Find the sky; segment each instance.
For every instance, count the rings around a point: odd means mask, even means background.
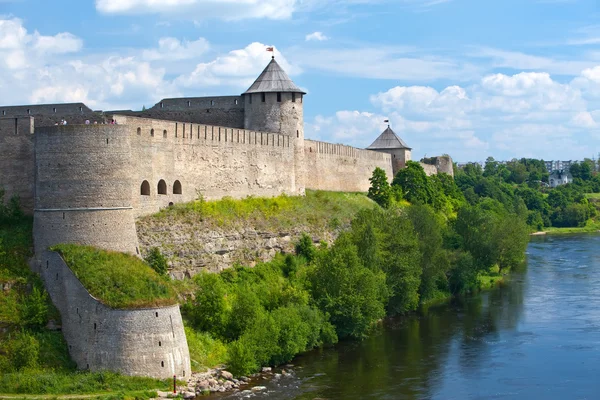
[[[384,120],[413,148],[413,159],[447,153],[459,162],[486,160],[489,155],[499,160],[526,157],[569,160],[598,157],[600,143],[600,0],[51,0],[0,0],[0,105],[83,102],[93,109],[139,109],[156,104],[161,98],[242,94],[271,60],[266,46],[274,46],[276,59],[296,83],[308,93],[304,101],[305,137],[366,148],[387,126]]]

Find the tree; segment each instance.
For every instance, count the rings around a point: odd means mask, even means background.
[[[166,275],[168,271],[168,265],[166,259],[157,247],[152,247],[145,258],[145,260],[158,274],[162,275]]]
[[[388,180],[386,173],[383,169],[377,167],[373,172],[372,176],[369,180],[371,185],[368,191],[368,197],[372,199],[382,207],[387,209],[390,205],[392,193]]]
[[[412,161],[408,161],[406,164],[406,168],[400,170],[395,177],[392,184],[394,186],[399,186],[402,190],[405,199],[412,203],[419,204],[426,204],[430,203],[432,196],[432,188],[423,168],[419,163]]]

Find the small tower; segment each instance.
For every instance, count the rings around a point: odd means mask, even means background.
[[[274,55],[271,61],[260,75],[247,91],[243,93],[245,109],[244,124],[245,129],[251,130],[284,134],[290,137],[290,142],[294,144],[295,158],[295,194],[304,194],[305,189],[303,111],[303,97],[306,93],[299,88],[289,77],[276,61]]]
[[[366,149],[370,150],[387,153],[392,155],[392,164],[394,177],[400,168],[401,169],[406,167],[406,162],[411,160],[411,149],[388,125],[387,129]]]

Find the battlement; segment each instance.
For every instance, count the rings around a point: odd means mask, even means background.
[[[348,157],[352,158],[388,162],[386,161],[391,161],[391,155],[384,153],[368,150],[361,149],[341,144],[334,144],[320,141],[310,140],[305,140],[305,153],[315,153],[323,155],[330,155]]]
[[[228,127],[177,121],[167,121],[163,120],[119,115],[115,115],[115,119],[118,125],[128,125],[132,137],[137,137],[141,140],[150,140],[154,142],[177,143],[185,143],[200,142],[208,144],[235,144],[277,147],[292,147],[293,143],[288,135],[278,133],[264,132]]]

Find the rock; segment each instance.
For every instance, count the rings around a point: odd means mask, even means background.
[[[210,384],[208,380],[203,380],[198,382],[197,387],[198,388],[202,390],[207,389],[210,387]]]
[[[224,370],[220,372],[222,378],[223,377],[225,379],[230,381],[233,380],[233,374],[227,371]]]
[[[274,375],[274,379],[280,379],[282,375],[282,374],[277,373],[275,374]]]
[[[182,393],[184,399],[192,399],[196,397],[196,394],[194,392],[190,392],[186,391]]]
[[[251,387],[252,392],[255,392],[262,391],[266,390],[266,387],[264,386],[256,386],[252,388]]]
[[[253,392],[250,390],[245,390],[240,393],[240,394],[246,396],[244,395],[249,395]]]
[[[208,382],[210,386],[216,386],[218,385],[218,381],[216,379],[212,378],[211,378],[207,380],[209,381]]]
[[[241,376],[240,379],[241,380],[245,382],[248,382],[250,379],[249,378],[245,376]]]
[[[157,391],[157,396],[160,398],[168,398],[169,394],[170,394],[169,392]]]
[[[262,373],[270,373],[272,370],[272,368],[270,367],[263,367],[262,369]]]

